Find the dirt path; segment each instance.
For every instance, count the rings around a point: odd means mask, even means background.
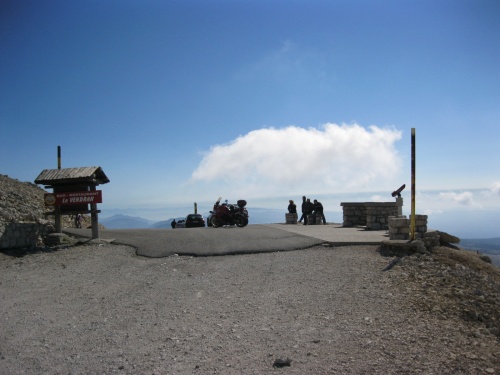
[[[381,257],[374,247],[320,247],[299,251],[216,257],[172,257],[156,259],[137,257],[133,249],[125,246],[102,245],[76,247],[48,253],[31,254],[18,259],[0,253],[0,373],[5,374],[296,374],[500,374],[498,342],[494,335],[476,336],[464,322],[452,317],[446,319],[417,310],[398,285],[402,270],[383,271],[392,259]],[[273,367],[278,359],[291,366]]]

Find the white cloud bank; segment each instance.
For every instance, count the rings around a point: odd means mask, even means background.
[[[433,213],[439,213],[452,212],[458,210],[466,212],[479,211],[483,212],[490,211],[500,211],[500,183],[494,182],[489,189],[482,189],[464,190],[459,192],[453,191],[438,192],[432,191],[417,192],[417,205],[428,214]]]
[[[279,129],[275,128],[266,128],[252,131],[227,144],[214,146],[204,156],[199,165],[192,174],[191,182],[222,186],[227,190],[236,188],[241,193],[256,196],[310,192],[319,193],[329,193],[354,190],[365,191],[375,191],[379,188],[394,189],[394,179],[399,175],[402,163],[394,145],[401,139],[401,132],[393,128],[382,128],[375,126],[363,127],[357,124],[343,125],[328,123],[319,128],[302,128],[294,126]]]
[[[465,191],[460,193],[450,192],[444,192],[439,194],[440,198],[458,203],[461,205],[479,207],[479,205],[475,203],[474,198],[474,194],[469,191]]]
[[[500,181],[498,181],[493,183],[490,190],[492,194],[500,195]]]

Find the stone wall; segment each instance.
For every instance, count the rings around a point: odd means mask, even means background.
[[[398,205],[394,202],[375,203],[369,202],[366,205],[366,228],[368,229],[375,230],[388,229],[389,225],[389,217],[392,216],[398,215]]]
[[[38,221],[36,222],[8,222],[0,221],[0,249],[13,249],[34,248],[42,244],[42,237],[46,235],[49,231],[49,225],[45,222]]]
[[[400,206],[395,202],[366,202],[360,203],[344,202],[340,204],[343,208],[343,227],[366,226],[367,229],[375,230],[388,229],[389,225],[389,216],[398,216],[398,209]]]
[[[409,219],[404,216],[389,217],[389,232],[390,240],[409,240],[411,231],[411,218]],[[427,227],[428,215],[415,215],[415,238],[423,238],[427,231]]]
[[[340,203],[343,208],[343,227],[363,226],[367,225],[366,224],[366,203]]]

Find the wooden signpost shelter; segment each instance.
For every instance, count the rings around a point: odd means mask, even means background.
[[[98,226],[98,214],[97,203],[102,203],[102,192],[96,189],[97,185],[108,183],[109,179],[104,173],[101,167],[90,167],[47,169],[43,170],[35,180],[35,184],[43,184],[47,188],[53,189],[53,193],[49,193],[45,195],[45,202],[46,206],[54,207],[54,211],[47,213],[47,215],[55,215],[55,220],[56,232],[62,233],[61,216],[66,215],[91,214],[92,239],[99,239]]]

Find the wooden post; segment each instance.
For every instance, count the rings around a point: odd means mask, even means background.
[[[99,237],[98,220],[97,205],[96,203],[92,203],[90,204],[91,212],[91,219],[92,235],[92,239],[98,239]],[[90,186],[90,191],[96,191],[96,187],[97,186],[94,185]]]
[[[415,178],[416,173],[415,168],[416,164],[415,161],[416,157],[415,146],[415,128],[412,128],[411,131],[411,185],[411,219],[410,223],[411,229],[411,234],[410,239],[411,241],[415,240],[415,225],[416,221],[415,202]]]
[[[54,219],[55,225],[55,229],[56,233],[62,233],[62,217],[60,213],[60,207],[58,206],[54,206],[54,210],[55,214]]]
[[[60,212],[60,207],[56,205],[55,210],[55,216],[54,218],[56,233],[62,233],[62,216]],[[57,159],[58,169],[61,169],[61,146],[58,146],[57,151]],[[55,190],[53,187],[54,192],[55,194]]]

